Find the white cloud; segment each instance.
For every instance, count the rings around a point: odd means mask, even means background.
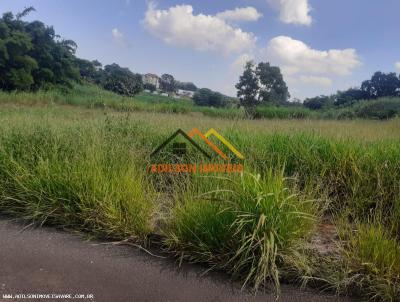
[[[131,45],[125,38],[124,34],[117,28],[113,28],[111,32],[112,36],[113,39],[115,43],[122,47],[128,47],[128,49]]]
[[[123,34],[117,29],[119,28],[113,28],[112,31],[112,35],[114,39],[118,40],[123,38]]]
[[[310,4],[309,6],[308,0],[268,0],[269,3],[278,10],[281,12],[279,17],[282,22],[290,24],[305,25],[311,25],[312,19],[309,13],[311,9]]]
[[[270,40],[264,53],[263,59],[272,63],[280,67],[285,80],[289,86],[292,96],[302,98],[315,95],[317,89],[319,93],[329,94],[334,90],[348,88],[348,80],[347,76],[352,74],[356,68],[362,65],[359,57],[355,49],[350,48],[346,49],[338,49],[318,50],[313,48],[301,41],[285,36],[279,36]]]
[[[300,81],[305,84],[308,84],[314,86],[328,87],[332,86],[332,81],[331,79],[327,77],[313,76],[308,76],[302,75],[304,76],[300,76]]]
[[[240,53],[255,47],[256,37],[251,33],[245,32],[228,24],[223,20],[215,16],[200,14],[194,15],[192,5],[177,5],[165,10],[160,10],[155,8],[154,4],[150,2],[143,21],[145,28],[153,35],[169,44],[192,48],[199,51],[217,51],[226,54],[234,52]]]
[[[400,71],[400,61],[398,62],[395,63],[395,68]]]
[[[214,15],[218,18],[228,21],[257,21],[261,16],[262,18],[262,14],[257,11],[254,7],[247,7],[243,8],[236,8],[233,10],[227,10]]]
[[[235,73],[240,73],[243,71],[245,64],[249,61],[254,60],[254,56],[253,55],[248,53],[243,53],[245,54],[242,54],[233,62],[231,66],[233,71],[235,71]]]
[[[111,32],[112,32],[112,36],[115,41],[119,42],[123,41],[124,37],[124,35],[117,29],[119,28],[113,28]]]
[[[313,49],[302,41],[296,40],[286,36],[279,36],[270,40],[267,47],[267,58],[273,61],[277,64],[281,66],[283,72],[289,75],[300,74],[298,73],[314,74],[337,75],[341,76],[350,74],[357,67],[362,65],[355,49],[350,48],[341,50],[337,49],[323,50],[319,50]]]

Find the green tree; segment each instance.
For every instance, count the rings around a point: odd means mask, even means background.
[[[102,86],[106,89],[122,95],[132,96],[138,93],[143,90],[143,84],[141,75],[132,73],[128,68],[121,68],[118,64],[113,64],[105,66],[102,77]]]
[[[101,64],[97,60],[93,61],[77,58],[76,63],[79,69],[80,75],[81,78],[88,81],[97,81],[99,78],[100,74],[99,70],[101,69]]]
[[[220,93],[219,92],[215,92],[207,88],[202,88],[198,90],[194,93],[193,99],[195,104],[199,106],[200,106],[223,107],[225,104],[224,100],[225,100],[224,96]]]
[[[309,98],[305,99],[303,105],[307,108],[311,109],[312,110],[319,110],[325,107],[331,103],[331,97],[322,95],[317,97]]]
[[[378,71],[374,73],[370,80],[364,81],[361,86],[361,90],[365,93],[367,98],[372,99],[381,97],[392,96],[392,97],[400,95],[400,80],[394,72],[388,73],[383,73]]]
[[[239,81],[235,86],[238,90],[237,95],[239,98],[241,103],[245,108],[249,116],[254,116],[256,106],[262,104],[278,104],[282,105],[285,104],[290,96],[288,90],[287,86],[280,71],[279,67],[272,66],[267,62],[260,62],[256,67],[253,62],[250,61],[246,63],[243,74],[240,76]]]
[[[75,81],[79,79],[79,70],[76,65],[75,56],[75,52],[77,45],[71,40],[65,40],[56,35],[53,28],[49,27],[38,21],[26,22],[21,19],[34,10],[32,6],[19,13],[15,16],[9,12],[5,13],[0,20],[0,89],[7,90],[19,90],[36,89],[56,84],[66,85],[70,85],[71,81]]]
[[[161,76],[160,87],[162,91],[169,93],[174,93],[176,90],[176,85],[175,80],[173,76],[169,74],[164,74]]]
[[[237,89],[237,96],[239,99],[241,104],[245,107],[246,111],[249,116],[254,116],[255,112],[255,107],[260,103],[259,98],[259,89],[258,80],[257,76],[255,72],[254,63],[250,61],[246,63],[243,74],[240,76],[239,81],[235,86]]]
[[[102,68],[102,64],[97,60],[95,60],[91,61],[91,62],[97,71],[98,71]]]
[[[155,90],[157,89],[155,85],[150,83],[145,83],[144,85],[144,89],[149,90],[151,92],[157,91]]]
[[[176,88],[179,89],[190,91],[192,91],[194,92],[198,90],[197,86],[191,82],[183,82],[175,81],[176,85]]]
[[[337,106],[349,106],[361,100],[370,98],[366,92],[359,88],[350,88],[350,89],[343,91],[339,91],[336,95],[334,105]]]
[[[21,90],[29,89],[34,82],[32,71],[38,68],[37,60],[28,55],[28,53],[33,47],[30,35],[24,31],[24,24],[21,20],[14,18],[13,13],[5,13],[0,20],[0,89],[7,90],[12,90],[16,89]]]
[[[275,66],[271,66],[269,62],[260,62],[257,66],[255,72],[258,80],[259,86],[259,93],[260,102],[266,104],[281,104],[286,102],[290,96],[288,90],[288,88],[284,80],[279,67]]]
[[[51,84],[57,84],[67,86],[71,86],[71,83],[79,79],[79,69],[76,63],[75,53],[77,46],[75,42],[70,40],[59,39],[56,35],[54,29],[38,21],[34,21],[26,25],[26,30],[31,37],[34,46],[29,54],[37,60],[39,68],[33,73],[35,80],[34,88],[36,89]]]

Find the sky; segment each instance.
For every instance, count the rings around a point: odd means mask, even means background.
[[[172,74],[177,80],[194,82],[198,87],[206,87],[233,96],[237,95],[235,87],[246,61],[267,62],[280,67],[292,97],[301,99],[323,94],[329,94],[359,85],[376,71],[400,71],[400,0],[392,0],[203,0],[161,0],[157,1],[141,0],[64,0],[0,0],[0,13],[11,11],[15,13],[22,11],[24,7],[34,6],[35,10],[25,20],[39,20],[54,27],[56,33],[64,38],[74,40],[78,45],[77,56],[91,60],[98,59],[103,65],[115,63],[139,73]]]

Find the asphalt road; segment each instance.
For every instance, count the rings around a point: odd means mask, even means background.
[[[240,291],[240,285],[230,282],[226,275],[219,273],[211,273],[203,275],[205,268],[198,265],[185,264],[179,269],[175,260],[155,258],[136,248],[124,246],[119,246],[84,240],[82,237],[47,228],[24,228],[21,224],[1,219],[0,224],[0,301],[98,301],[113,302],[124,301],[276,301],[272,293],[258,293],[255,297],[248,292]],[[304,291],[288,286],[283,286],[279,301],[305,301],[309,302],[326,301],[350,301],[350,299],[324,295],[313,291]],[[7,299],[5,295],[16,295],[18,294],[46,294],[69,294],[75,298],[79,295],[94,295],[93,299],[48,298],[44,299]]]

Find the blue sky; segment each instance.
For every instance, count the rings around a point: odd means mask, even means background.
[[[28,6],[33,6],[37,9],[27,19],[38,19],[49,25],[53,25],[57,33],[63,37],[74,40],[78,45],[77,56],[88,59],[97,59],[104,64],[117,63],[135,72],[156,74],[169,73],[180,81],[192,81],[200,87],[208,87],[235,96],[235,86],[243,64],[246,60],[267,61],[280,66],[292,96],[302,98],[322,94],[327,94],[358,85],[363,80],[369,78],[374,71],[396,71],[400,72],[400,0],[324,0],[241,0],[223,1],[161,0],[157,1],[135,0],[97,1],[93,0],[0,0],[0,12],[10,11],[17,12]]]

